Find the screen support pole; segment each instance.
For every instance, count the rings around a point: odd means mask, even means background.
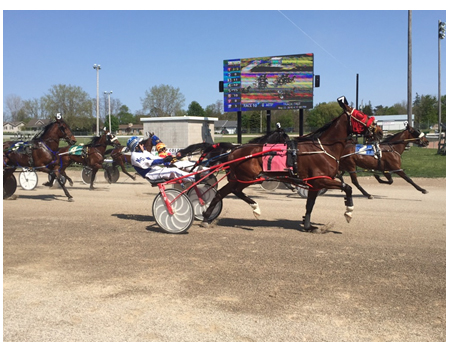
[[[302,107],[300,110],[299,108],[299,135],[300,137],[303,136],[304,132],[304,111]]]
[[[271,119],[271,110],[267,110],[266,113],[266,131],[268,135],[270,133]]]
[[[237,113],[237,142],[238,144],[242,144],[242,113],[243,112],[239,111]]]

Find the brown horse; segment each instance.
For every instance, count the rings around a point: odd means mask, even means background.
[[[349,173],[353,184],[360,190],[363,195],[372,200],[373,196],[366,192],[360,185],[358,181],[356,168],[357,166],[370,171],[378,171],[383,173],[387,180],[382,180],[378,174],[373,174],[379,183],[392,184],[393,180],[391,174],[395,173],[413,186],[419,191],[425,194],[428,192],[416,184],[408,177],[401,167],[401,156],[405,149],[407,144],[411,142],[416,144],[420,147],[426,147],[429,143],[424,134],[407,124],[405,129],[380,142],[378,153],[375,145],[375,151],[369,155],[363,152],[355,152],[357,147],[355,143],[351,143],[346,146],[343,155],[340,160],[340,164],[339,168],[340,172],[338,176],[343,182],[343,175],[347,172]],[[365,145],[363,149],[367,150]]]
[[[90,143],[85,145],[73,146],[69,146],[59,149],[59,163],[55,166],[55,170],[58,170],[69,182],[72,187],[73,181],[68,176],[65,171],[71,164],[76,163],[86,166],[92,169],[92,175],[90,189],[94,189],[93,183],[97,172],[102,166],[107,145],[111,145],[118,143],[117,138],[108,131],[104,131],[102,135],[93,137]],[[43,185],[52,187],[55,178],[50,178],[52,179],[45,183]]]
[[[59,113],[54,121],[45,126],[42,130],[28,142],[19,145],[15,144],[6,150],[4,145],[4,183],[7,178],[14,173],[15,169],[19,167],[25,167],[48,173],[57,179],[69,201],[73,201],[72,197],[68,192],[60,175],[59,171],[54,167],[58,165],[58,148],[60,139],[65,139],[69,145],[75,144],[76,140],[67,123],[61,117]]]
[[[346,209],[345,216],[348,222],[351,220],[353,208],[352,193],[351,187],[340,181],[334,179],[338,171],[339,160],[344,150],[348,136],[355,132],[365,132],[368,137],[379,139],[382,135],[381,129],[373,123],[374,118],[369,118],[349,106],[345,97],[341,97],[337,99],[344,111],[341,115],[313,133],[293,140],[285,150],[288,161],[291,157],[291,168],[289,172],[270,172],[270,178],[297,185],[308,185],[309,189],[303,225],[306,231],[311,231],[317,228],[311,225],[311,214],[319,191],[324,188],[329,189],[339,189],[345,192],[345,203]],[[259,216],[260,212],[258,204],[243,193],[243,189],[252,184],[264,181],[268,175],[264,171],[262,157],[264,145],[260,144],[246,144],[232,151],[228,156],[229,168],[228,183],[219,190],[203,215],[204,219],[201,226],[208,226],[210,216],[216,204],[231,192],[245,201],[253,208],[255,216]]]
[[[120,165],[122,172],[134,180],[136,180],[135,176],[128,173],[125,167],[126,164],[131,165],[131,154],[127,152],[127,147],[123,146],[119,143],[120,144],[116,144],[114,148],[106,151],[104,156],[110,155],[113,161],[112,167],[115,168]],[[154,145],[162,141],[152,132],[146,132],[147,138],[141,142],[146,150],[151,151]]]

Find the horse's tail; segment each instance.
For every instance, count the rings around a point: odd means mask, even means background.
[[[229,153],[225,153],[240,146],[239,144],[235,144],[226,142],[220,142],[222,143],[212,144],[204,150],[202,154],[198,160],[194,165],[191,170],[192,170],[202,163],[206,157],[210,158],[213,164],[217,164],[221,162],[225,161]]]
[[[213,146],[209,143],[201,142],[203,143],[199,143],[191,145],[190,145],[187,147],[178,151],[177,154],[177,158],[182,158],[189,154],[192,154],[196,152],[202,152],[211,146]]]

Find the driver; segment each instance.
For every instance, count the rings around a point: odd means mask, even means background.
[[[174,158],[170,155],[164,158],[156,156],[144,149],[144,147],[141,143],[143,139],[133,135],[127,142],[127,146],[131,153],[131,163],[139,175],[152,181],[154,181],[163,179],[168,180],[188,175],[189,173],[176,168],[169,167]],[[196,176],[192,175],[184,178],[183,181],[187,181],[194,182]]]

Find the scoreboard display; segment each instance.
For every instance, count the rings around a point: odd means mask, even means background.
[[[300,54],[298,55],[275,56],[243,59],[224,60],[224,79],[223,83],[224,101],[224,112],[230,112],[260,110],[313,108],[314,67],[313,63],[314,59],[313,54]]]

